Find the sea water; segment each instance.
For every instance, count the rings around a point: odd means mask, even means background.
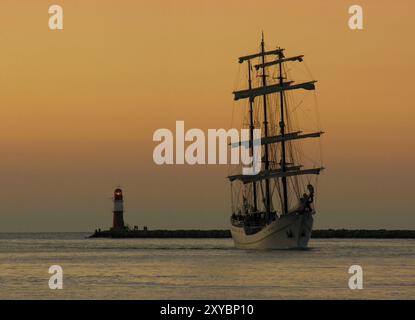
[[[234,249],[232,239],[87,239],[88,233],[1,233],[0,238],[0,299],[415,299],[415,240],[357,239],[311,239],[308,250],[288,250],[254,251]],[[51,290],[48,283],[51,276],[48,272],[51,265],[60,265],[63,271],[63,290]],[[348,272],[351,265],[360,265],[363,271],[363,289],[349,289],[349,280],[353,275]]]

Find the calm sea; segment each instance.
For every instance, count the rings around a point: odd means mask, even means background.
[[[86,239],[87,233],[60,233],[4,234],[0,235],[0,299],[239,299],[356,299],[415,299],[415,240],[311,240],[310,250],[296,251],[248,251],[234,249],[231,239]],[[360,265],[363,269],[363,290],[350,290],[348,286],[349,275],[348,270],[351,265]],[[52,265],[60,265],[63,269],[63,290],[50,290],[48,284],[49,277],[48,268]]]

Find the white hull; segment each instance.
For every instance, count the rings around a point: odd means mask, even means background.
[[[311,236],[313,224],[313,217],[311,212],[301,214],[291,213],[278,217],[276,220],[266,226],[257,233],[249,235],[246,234],[244,228],[231,225],[231,232],[236,247],[243,249],[302,249],[307,248],[308,242]]]

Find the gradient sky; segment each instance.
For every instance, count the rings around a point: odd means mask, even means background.
[[[315,0],[281,1],[210,0],[154,1],[87,1],[1,0],[0,5],[0,141],[1,145],[0,172],[0,231],[89,231],[98,227],[105,228],[111,224],[111,193],[118,184],[123,187],[126,200],[125,218],[130,224],[147,225],[151,228],[224,228],[228,226],[230,210],[230,194],[226,166],[156,166],[152,159],[154,131],[159,128],[174,128],[175,120],[184,120],[187,128],[229,128],[232,115],[232,94],[238,69],[236,57],[254,51],[259,43],[261,30],[265,31],[268,46],[280,45],[292,54],[304,54],[314,77],[318,82],[317,89],[322,127],[327,132],[323,139],[323,159],[326,170],[320,177],[316,228],[415,228],[414,200],[415,184],[413,119],[415,115],[413,80],[415,68],[415,45],[413,41],[415,2],[404,0],[342,1]],[[348,6],[359,3],[364,9],[364,31],[351,31],[348,27]],[[61,4],[64,10],[64,31],[48,30],[48,7],[52,4]]]

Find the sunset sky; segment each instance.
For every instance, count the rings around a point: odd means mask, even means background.
[[[0,141],[2,151],[0,161],[0,231],[91,231],[98,227],[105,228],[111,224],[111,197],[113,189],[119,185],[124,189],[127,223],[152,228],[227,228],[230,211],[230,195],[226,166],[158,166],[153,163],[153,132],[160,128],[174,128],[175,120],[184,120],[187,128],[229,128],[232,116],[233,92],[238,69],[237,57],[256,51],[262,29],[265,33],[267,45],[285,47],[288,54],[303,54],[317,82],[317,94],[322,128],[326,133],[323,139],[323,162],[326,169],[319,179],[316,228],[360,228],[415,229],[415,214],[413,204],[415,189],[415,138],[413,121],[415,114],[413,82],[415,69],[415,45],[413,41],[415,2],[378,0],[354,1],[300,0],[296,1],[194,0],[117,1],[79,0],[61,1],[1,0],[0,5]],[[53,4],[61,4],[64,11],[64,30],[52,31],[48,28],[48,7]],[[348,7],[358,3],[364,8],[364,30],[353,31],[348,28]]]

